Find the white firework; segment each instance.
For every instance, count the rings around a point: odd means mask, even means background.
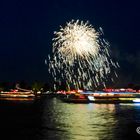
[[[57,36],[53,39],[54,43],[53,45],[54,49],[54,52],[57,51],[64,57],[68,56],[66,57],[71,60],[72,60],[77,57],[88,57],[91,55],[95,55],[98,53],[99,45],[97,41],[98,41],[99,33],[95,31],[95,30],[90,24],[89,26],[87,21],[85,24],[83,22],[79,22],[79,20],[78,19],[75,23],[73,20],[71,22],[67,23],[66,27],[64,29],[62,26],[60,30],[61,31],[53,33]]]
[[[64,28],[60,26],[60,30],[58,32],[54,32],[55,36],[55,38],[53,38],[53,44],[52,55],[49,60],[49,70],[52,75],[53,76],[55,81],[59,82],[65,82],[68,88],[75,87],[73,88],[80,89],[78,88],[90,89],[96,86],[96,87],[100,85],[100,84],[105,85],[106,78],[111,71],[112,67],[116,68],[118,66],[111,60],[109,48],[109,43],[105,41],[102,37],[99,37],[104,34],[103,33],[101,27],[98,33],[88,22],[84,23],[83,21],[76,20],[78,21],[71,20],[73,21],[68,22]]]

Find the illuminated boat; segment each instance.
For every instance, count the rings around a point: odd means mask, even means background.
[[[138,103],[140,103],[140,93],[126,92],[110,92],[99,91],[95,92],[82,92],[80,93],[88,97],[89,102],[100,103],[135,103],[133,102]]]
[[[78,103],[140,103],[140,93],[137,93],[136,91],[128,89],[112,89],[108,91],[85,91],[79,90],[75,91],[61,92],[58,94],[63,95],[61,99],[65,102]]]
[[[1,92],[0,94],[0,98],[31,98],[36,96],[31,92],[22,92],[16,91],[10,92],[12,91],[8,92]]]

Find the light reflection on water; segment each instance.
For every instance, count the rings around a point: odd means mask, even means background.
[[[30,100],[29,101],[20,99],[19,100],[9,99],[11,100],[0,99],[0,120],[2,120],[0,124],[0,129],[1,134],[9,134],[4,136],[11,137],[7,139],[9,139],[28,140],[89,140],[123,140],[136,139],[134,140],[140,139],[140,134],[136,134],[136,129],[140,124],[140,104],[80,104],[74,104],[64,103],[57,99],[53,98],[47,96],[40,99],[34,101]]]
[[[127,137],[128,130],[128,126],[135,122],[134,108],[131,106],[127,106],[111,104],[70,104],[64,103],[54,98],[53,100],[47,100],[45,105],[44,103],[44,110],[42,120],[42,138],[45,139],[69,140],[112,140],[116,139],[116,140],[125,138],[123,136]],[[134,135],[137,135],[134,129],[133,131]],[[137,113],[140,114],[140,111]]]

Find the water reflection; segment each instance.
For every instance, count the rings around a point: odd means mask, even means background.
[[[117,123],[117,121],[115,117],[116,107],[114,104],[71,104],[63,103],[59,101],[56,99],[49,101],[49,107],[48,105],[48,101],[46,107],[44,107],[44,111],[43,118],[42,123],[43,121],[43,138],[54,139],[52,138],[57,139],[64,140],[62,139],[73,140],[90,140],[105,139],[109,140],[114,138],[114,130]]]

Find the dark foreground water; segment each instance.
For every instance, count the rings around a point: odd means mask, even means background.
[[[136,133],[136,129],[140,124],[140,104],[70,104],[64,103],[57,99],[53,98],[43,97],[45,98],[35,101],[36,102],[30,101],[6,101],[0,100],[0,140],[17,140],[15,139],[22,140],[129,140],[140,139],[140,134]]]

